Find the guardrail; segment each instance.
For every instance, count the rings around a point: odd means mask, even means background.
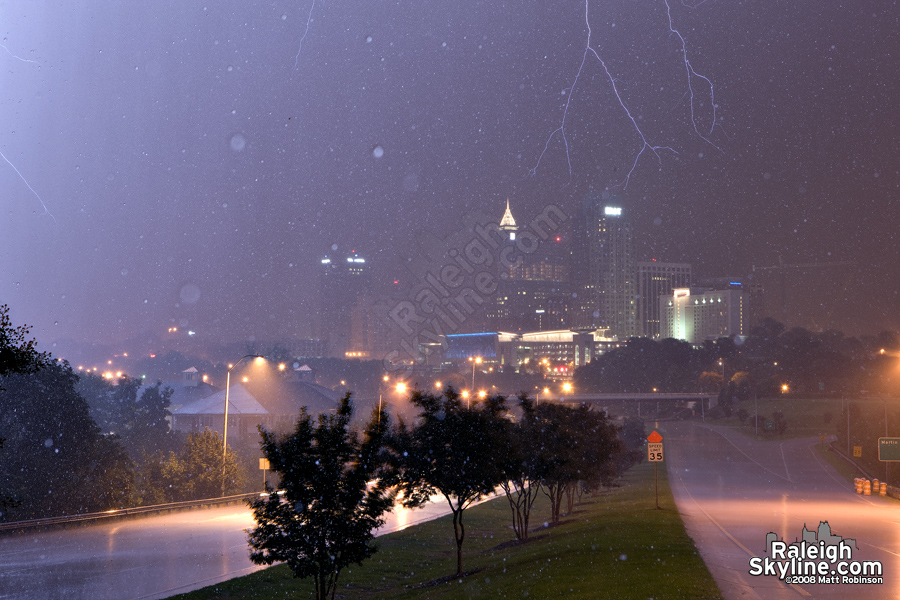
[[[94,513],[89,513],[5,523],[0,523],[0,533],[6,533],[77,524],[89,524],[110,519],[119,519],[144,515],[154,514],[231,504],[241,502],[247,499],[259,497],[259,492],[217,498],[178,502],[165,504],[118,509]]]

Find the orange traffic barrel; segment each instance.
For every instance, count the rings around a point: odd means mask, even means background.
[[[886,482],[881,482],[880,486],[879,495],[884,496],[888,495],[887,494],[887,486]]]
[[[871,495],[871,481],[867,479],[864,482],[864,495],[869,496]]]
[[[861,478],[855,478],[854,481],[855,486],[855,490],[857,494],[863,494],[863,490],[864,480]]]

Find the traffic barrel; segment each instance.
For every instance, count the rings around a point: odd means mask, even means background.
[[[880,486],[879,495],[882,496],[886,496],[887,494],[887,483],[885,482],[881,482]]]
[[[871,495],[871,481],[867,479],[864,482],[864,495],[869,496]]]
[[[856,493],[862,495],[863,493],[864,479],[858,477],[854,479]]]

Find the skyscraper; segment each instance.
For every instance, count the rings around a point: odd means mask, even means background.
[[[365,260],[354,251],[348,256],[341,258],[324,257],[321,261],[322,272],[320,282],[319,337],[328,342],[328,355],[336,357],[344,357],[346,352],[350,350],[353,309],[357,303],[370,289],[370,273]]]
[[[573,271],[578,290],[577,327],[609,328],[611,334],[624,340],[637,334],[636,315],[636,263],[634,253],[633,228],[619,201],[605,190],[601,195],[590,194],[584,198],[575,228],[573,255]]]
[[[637,318],[637,335],[652,338],[660,337],[660,296],[671,296],[674,288],[687,288],[691,286],[691,265],[686,263],[665,263],[654,260],[637,263],[637,302],[636,306]]]
[[[498,256],[516,257],[515,264],[504,266],[498,261],[498,285],[493,301],[487,311],[485,328],[489,330],[515,332],[566,328],[570,316],[569,301],[572,295],[569,282],[566,246],[560,235],[541,242],[534,252],[524,253],[515,246],[515,236],[518,229],[507,200],[506,210],[499,223],[499,228],[507,237],[503,243],[509,246],[510,252],[498,251]]]

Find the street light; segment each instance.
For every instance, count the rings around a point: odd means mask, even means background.
[[[224,416],[223,441],[223,458],[222,481],[222,495],[224,498],[225,492],[226,461],[227,445],[228,413],[230,383],[230,373],[235,368],[245,359],[250,358],[254,358],[258,361],[265,361],[265,358],[259,355],[249,354],[244,356],[234,364],[229,366],[226,377],[225,403]]]
[[[572,385],[567,382],[563,384],[562,388],[564,393],[570,393],[572,390]]]
[[[472,363],[472,382],[471,389],[474,390],[475,388],[475,370],[476,364],[481,364],[483,359],[480,357],[469,357],[469,359]]]
[[[470,408],[470,402],[469,397],[470,399],[470,394],[468,390],[464,390],[462,393],[462,397],[466,399],[467,401],[467,409]]]

